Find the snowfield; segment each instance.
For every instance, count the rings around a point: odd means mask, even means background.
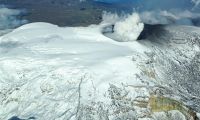
[[[0,62],[1,66],[0,71],[0,78],[1,100],[0,113],[1,119],[7,119],[13,116],[19,116],[22,118],[35,117],[41,119],[68,119],[70,118],[75,119],[83,106],[100,107],[100,103],[112,104],[108,93],[109,88],[114,85],[125,86],[130,90],[134,88],[128,86],[134,85],[139,86],[143,85],[141,81],[137,80],[135,74],[140,72],[136,63],[132,62],[132,54],[142,54],[145,49],[142,45],[136,42],[130,43],[119,43],[101,34],[101,26],[91,26],[87,28],[78,27],[76,28],[59,28],[58,26],[45,23],[34,23],[32,24],[25,25],[0,38]],[[134,98],[138,95],[148,95],[147,89],[142,89],[144,90],[139,92],[135,91],[131,96]],[[91,104],[98,104],[95,106],[91,106]]]
[[[199,41],[199,28],[181,26],[175,27],[171,26],[167,27],[163,27],[164,31],[157,30],[154,35],[150,35],[149,39],[137,41],[119,42],[107,37],[102,34],[105,24],[96,25],[92,25],[88,27],[60,27],[46,23],[32,23],[20,27],[12,32],[0,37],[0,120],[6,120],[16,116],[22,119],[53,120],[109,120],[132,120],[136,119],[145,120],[149,120],[170,117],[169,119],[175,120],[180,119],[194,119],[194,117],[184,111],[189,111],[183,104],[173,103],[185,110],[175,109],[169,109],[169,115],[159,109],[155,114],[152,108],[151,100],[156,99],[153,95],[157,96],[161,95],[172,98],[192,107],[195,112],[200,112],[199,106],[199,92],[189,88],[198,88],[200,83],[197,69],[193,71],[197,79],[193,79],[189,82],[194,82],[197,84],[185,84],[186,80],[183,73],[187,74],[187,71],[182,71],[182,64],[188,64],[199,59],[194,59],[196,54],[200,52],[198,41]],[[190,29],[190,34],[183,31]],[[181,75],[179,79],[174,75]],[[198,66],[198,61],[194,65]]]

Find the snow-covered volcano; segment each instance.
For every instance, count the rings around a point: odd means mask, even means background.
[[[138,38],[142,39],[138,41],[120,42],[105,36],[102,32],[105,28],[106,24],[94,25],[87,27],[60,27],[46,23],[32,23],[21,27],[8,34],[0,37],[0,119],[4,120],[17,118],[26,119],[49,120],[129,120],[145,120],[154,120],[169,119],[176,120],[191,119],[196,120],[200,110],[199,90],[200,80],[199,69],[200,37],[200,29],[195,27],[179,26],[155,26],[145,27],[142,33]],[[126,33],[122,33],[126,37]]]

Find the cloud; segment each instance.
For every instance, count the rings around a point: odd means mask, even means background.
[[[187,10],[183,11],[177,10],[171,10],[165,11],[167,10],[162,11],[160,10],[156,10],[154,11],[145,11],[140,13],[141,20],[145,23],[150,24],[175,24],[190,25],[194,25],[193,23],[193,19],[197,19],[200,18],[200,14],[196,13],[192,13],[192,12]]]
[[[141,21],[147,24],[173,24],[192,25],[196,25],[198,26],[200,22],[200,10],[198,6],[200,5],[200,0],[95,0],[98,1],[109,3],[112,3],[120,5],[123,4],[122,1],[125,4],[129,3],[128,6],[132,6],[133,10],[132,12],[137,12],[139,15],[141,19]],[[111,16],[115,17],[116,15],[115,16],[111,15]]]
[[[192,0],[192,2],[196,5],[194,6],[199,6],[200,4],[200,0]]]
[[[19,17],[23,12],[22,10],[11,9],[7,8],[4,6],[0,6],[0,24],[1,22],[0,26],[0,30],[7,29],[11,29],[21,25],[27,22],[26,20],[18,19]]]
[[[108,37],[109,37],[117,41],[124,42],[137,40],[141,32],[143,31],[144,27],[144,23],[147,24],[173,24],[190,25],[194,25],[193,20],[196,19],[200,18],[200,14],[196,13],[192,13],[192,12],[187,10],[183,11],[177,10],[154,10],[150,11],[134,12],[131,14],[121,14],[121,15],[116,13],[106,12],[103,13],[103,20],[101,24],[101,25],[105,26],[102,32]]]

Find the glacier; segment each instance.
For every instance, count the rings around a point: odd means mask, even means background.
[[[200,92],[199,88],[200,84],[200,41],[200,28],[186,25],[193,25],[191,18],[199,18],[200,14],[189,11],[148,11],[121,16],[111,13],[104,12],[101,23],[90,25],[86,27],[61,27],[49,23],[41,22],[31,23],[21,26],[27,22],[26,20],[19,20],[17,16],[23,12],[15,9],[8,9],[4,6],[0,6],[0,22],[4,24],[0,24],[0,120],[100,120],[160,120],[164,119],[169,120],[198,120],[200,117]],[[193,0],[196,8],[199,4],[199,0]],[[18,26],[20,27],[13,29]]]
[[[95,101],[98,103],[107,101],[108,98],[104,96],[110,85],[108,83],[122,84],[122,79],[125,83],[128,82],[134,83],[137,81],[129,81],[130,79],[135,77],[133,74],[137,66],[132,61],[132,57],[129,55],[134,51],[128,47],[133,47],[141,49],[139,44],[128,45],[128,43],[122,45],[108,38],[101,34],[99,26],[91,26],[87,28],[83,28],[79,27],[75,28],[59,28],[58,26],[45,23],[35,23],[23,26],[6,35],[5,35],[0,38],[1,54],[1,82],[0,86],[1,90],[1,111],[0,113],[1,119],[7,119],[12,116],[15,115],[25,118],[32,115],[40,119],[68,119],[77,117],[78,110],[82,107],[82,102],[89,107]]]
[[[111,24],[103,22],[98,25],[91,25],[87,27],[61,27],[48,23],[37,22],[24,25],[0,37],[0,119],[6,120],[16,116],[22,119],[55,120],[106,120],[110,119],[115,120],[123,120],[127,119],[134,120],[154,120],[163,118],[174,120],[185,120],[189,119],[194,120],[198,119],[200,108],[200,101],[199,97],[200,93],[198,88],[200,84],[199,79],[199,60],[200,46],[199,42],[200,38],[200,29],[196,27],[184,26],[160,25],[150,26],[150,33],[148,27],[144,27],[143,34],[138,33],[137,36],[142,40],[126,41],[121,42],[103,34],[104,29]],[[165,101],[160,105],[176,106],[172,108],[166,108],[168,112],[162,111],[163,108],[155,108],[154,101],[160,100]]]

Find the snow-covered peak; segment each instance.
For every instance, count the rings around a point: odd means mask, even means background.
[[[135,79],[135,74],[140,72],[137,68],[137,64],[132,61],[132,54],[139,54],[143,49],[141,44],[136,42],[128,44],[126,43],[120,43],[104,36],[101,32],[101,26],[80,27],[72,28],[68,27],[64,28],[60,28],[54,25],[43,23],[34,23],[25,25],[4,36],[0,37],[0,65],[1,63],[0,72],[0,81],[1,97],[0,113],[1,119],[7,119],[13,116],[18,116],[21,118],[28,118],[33,116],[39,119],[69,119],[67,118],[75,119],[81,111],[83,105],[91,105],[93,101],[95,103],[101,102],[105,103],[110,101],[105,95],[111,84],[121,85],[122,84],[133,85],[142,84],[141,82]],[[143,94],[149,94],[147,93],[141,93]],[[135,96],[139,93],[132,96]]]
[[[188,66],[198,66],[198,55],[194,55],[199,52],[199,47],[197,43],[191,44],[198,41],[197,28],[187,28],[191,31],[185,34],[185,27],[162,27],[152,29],[155,33],[148,36],[146,40],[126,42],[118,42],[103,35],[102,30],[105,26],[103,24],[86,27],[60,27],[46,23],[33,23],[21,27],[8,34],[0,37],[0,115],[0,119],[4,120],[17,117],[23,119],[27,119],[32,118],[40,120],[75,120],[79,119],[83,120],[124,119],[152,119],[168,117],[162,111],[163,108],[159,108],[160,105],[175,106],[174,109],[168,109],[171,117],[175,120],[174,114],[178,114],[179,118],[196,117],[193,111],[185,106],[182,102],[195,103],[191,105],[197,112],[199,100],[195,101],[198,96],[198,91],[192,89],[188,91],[182,88],[179,83],[184,83],[183,86],[187,88],[194,88],[199,85],[199,81],[191,85],[196,79],[191,79],[189,85],[184,77],[191,78]],[[186,65],[186,69],[179,69],[183,61]],[[156,105],[153,101],[165,101],[164,103]],[[188,75],[183,77],[176,77],[183,72]],[[186,96],[194,96],[192,100],[186,99]],[[182,40],[176,39],[176,37],[186,38]],[[153,114],[157,110],[162,113]],[[177,103],[176,99],[182,101]],[[177,33],[177,29],[182,31]],[[168,88],[173,85],[173,89]],[[175,109],[176,111],[170,111]]]

